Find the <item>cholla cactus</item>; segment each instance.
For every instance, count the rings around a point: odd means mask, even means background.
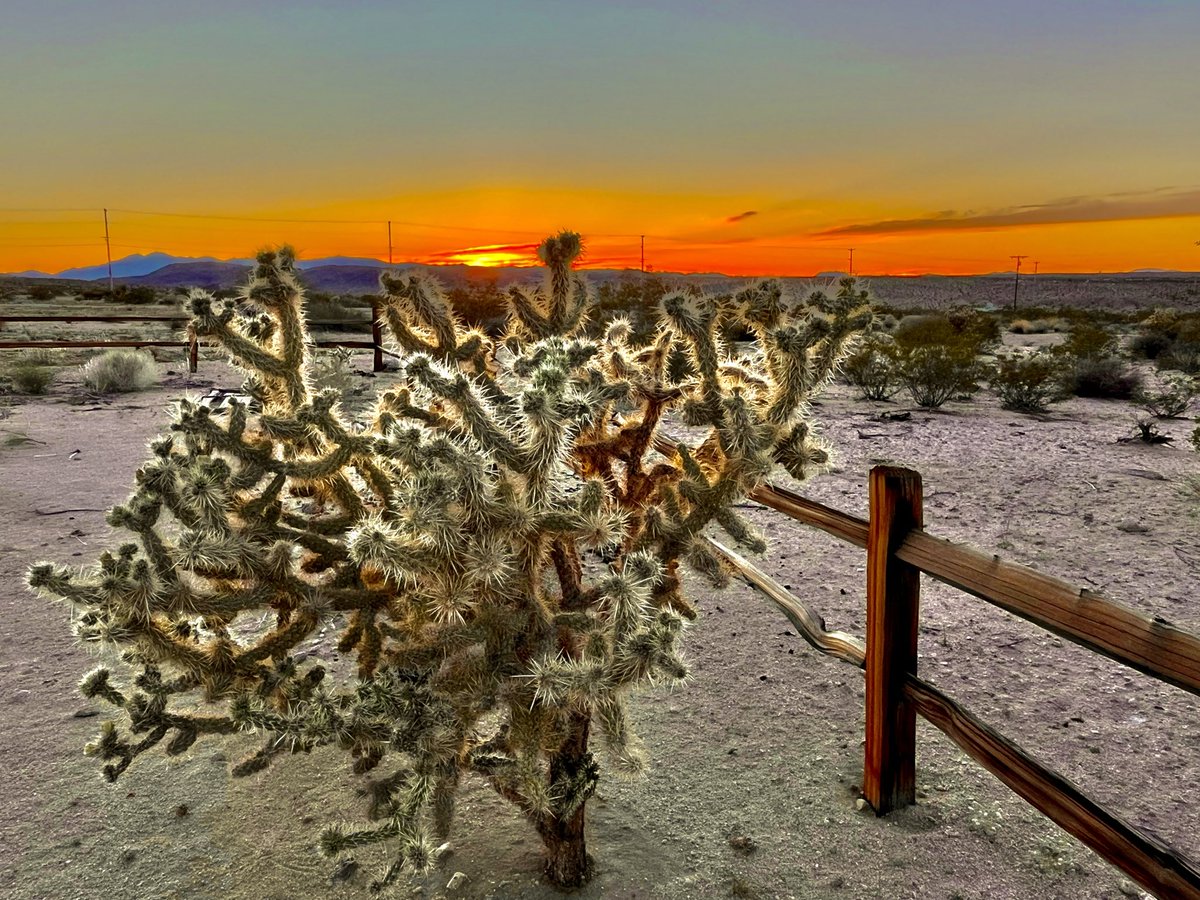
[[[701,538],[713,522],[749,551],[763,551],[765,542],[732,508],[778,464],[802,480],[828,460],[805,415],[805,401],[830,377],[843,352],[871,316],[852,287],[793,306],[775,281],[755,284],[719,304],[683,293],[665,297],[657,340],[648,347],[630,347],[628,322],[613,320],[598,340],[584,339],[589,289],[571,265],[582,249],[578,235],[563,232],[540,245],[548,275],[541,291],[512,290],[508,333],[499,343],[463,325],[436,284],[420,275],[383,275],[383,316],[402,357],[399,382],[378,398],[373,428],[359,434],[342,418],[335,392],[311,390],[302,294],[290,249],[262,253],[240,304],[257,310],[249,317],[197,290],[190,299],[195,328],[249,374],[245,390],[262,404],[260,414],[236,404],[225,414],[183,400],[167,435],[154,441],[132,497],[109,513],[109,523],[136,538],[82,573],[44,562],[30,569],[28,584],[75,606],[79,637],[119,653],[121,676],[102,666],[84,677],[80,688],[122,710],[89,747],[114,781],[138,755],[158,745],[177,755],[206,735],[256,731],[266,740],[233,770],[236,776],[259,771],[282,756],[333,743],[349,752],[357,773],[384,771],[372,784],[371,825],[327,828],[319,844],[329,856],[372,844],[388,844],[391,861],[373,885],[383,889],[406,867],[426,869],[449,831],[460,780],[474,773],[522,810],[545,842],[547,878],[564,887],[587,880],[583,811],[602,771],[590,748],[597,742],[611,771],[637,775],[647,763],[627,710],[627,698],[638,686],[686,679],[679,638],[696,612],[683,593],[681,560],[719,585],[727,574]],[[337,650],[357,664],[356,676],[332,674],[296,650],[330,624],[341,629]],[[661,421],[674,410],[683,426],[704,430],[694,450],[680,443],[673,457],[656,457],[651,445]],[[756,335],[752,352],[736,356],[715,337],[731,317]],[[210,711],[194,712],[198,694]]]

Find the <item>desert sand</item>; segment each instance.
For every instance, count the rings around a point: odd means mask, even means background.
[[[745,583],[715,593],[693,577],[689,583],[703,613],[686,644],[693,677],[683,689],[641,693],[633,708],[654,767],[641,782],[604,781],[590,804],[589,844],[598,872],[579,898],[1114,898],[1143,896],[1126,878],[1028,806],[927,724],[918,725],[918,805],[882,819],[858,809],[864,689],[859,671],[811,651],[780,613]],[[156,390],[106,401],[82,401],[80,385],[65,378],[48,397],[16,402],[1,411],[0,460],[0,746],[6,800],[0,818],[0,894],[15,898],[233,898],[360,897],[383,860],[377,849],[340,864],[317,855],[314,845],[323,822],[361,818],[362,802],[343,755],[331,751],[287,759],[259,776],[233,781],[227,768],[255,743],[250,736],[202,740],[180,759],[147,753],[114,785],[82,751],[106,713],[76,692],[76,681],[96,661],[70,637],[68,608],[35,597],[22,584],[26,566],[39,559],[82,564],[119,540],[104,522],[104,509],[126,497],[148,440],[164,426],[168,402],[186,392],[239,383],[225,366],[207,361],[190,381],[174,367]],[[834,470],[800,488],[806,496],[864,516],[868,468],[882,462],[911,466],[924,475],[926,530],[1037,568],[1193,631],[1200,630],[1198,500],[1184,480],[1198,470],[1186,420],[1163,423],[1175,446],[1116,442],[1131,431],[1134,410],[1124,402],[1073,399],[1041,417],[1004,412],[990,394],[897,422],[879,421],[879,412],[909,409],[903,402],[868,404],[835,385],[814,411],[838,453]],[[972,597],[923,582],[920,672],[951,696],[1133,822],[1196,858],[1200,847],[1200,701],[1061,640]],[[397,897],[559,897],[539,882],[539,843],[531,828],[480,784],[461,802],[452,851],[435,873],[401,882]],[[772,542],[761,566],[820,612],[831,627],[864,634],[864,553],[766,509],[748,511]],[[317,640],[312,655],[329,659],[336,651]]]

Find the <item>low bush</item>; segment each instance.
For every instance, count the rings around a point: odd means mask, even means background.
[[[1172,373],[1161,377],[1155,389],[1140,388],[1134,392],[1132,399],[1139,407],[1152,416],[1159,419],[1180,418],[1188,411],[1198,394],[1196,381],[1187,375]]]
[[[115,286],[110,298],[114,302],[132,305],[139,305],[155,303],[158,298],[158,294],[153,287],[142,285],[127,285],[123,284]]]
[[[1033,413],[1045,412],[1050,403],[1063,399],[1062,380],[1063,361],[1049,353],[1039,353],[1005,356],[999,357],[989,376],[989,385],[1000,399],[1002,407],[1008,410]]]
[[[1127,346],[1130,356],[1136,359],[1156,360],[1171,350],[1175,343],[1174,339],[1164,332],[1156,331],[1138,333],[1132,337]]]
[[[89,360],[82,368],[83,383],[90,389],[100,393],[111,393],[134,392],[146,389],[157,382],[157,370],[151,355],[135,350],[110,350]]]
[[[1158,356],[1155,361],[1159,370],[1167,371],[1174,370],[1190,376],[1200,376],[1200,343],[1192,343],[1176,342],[1167,350]]]
[[[31,360],[24,360],[8,368],[7,374],[15,392],[23,394],[41,395],[46,392],[54,380],[55,370],[47,366]]]
[[[889,400],[901,387],[892,350],[891,342],[879,337],[865,339],[847,358],[842,367],[843,374],[849,384],[858,389],[861,399],[875,401]]]
[[[1055,353],[1061,356],[1079,359],[1092,359],[1112,357],[1117,353],[1117,337],[1104,328],[1085,321],[1080,321],[1073,325],[1065,342],[1054,349]]]
[[[1064,381],[1065,392],[1081,397],[1130,400],[1141,386],[1143,377],[1122,358],[1110,356],[1078,357],[1068,364]]]
[[[953,398],[974,393],[979,389],[978,381],[983,372],[973,347],[961,343],[905,347],[898,344],[893,352],[896,375],[917,405],[926,408],[937,408]]]

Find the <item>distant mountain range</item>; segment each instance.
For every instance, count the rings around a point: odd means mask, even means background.
[[[304,272],[306,285],[313,290],[332,293],[374,293],[378,288],[379,269],[419,268],[435,271],[445,280],[454,283],[495,279],[502,285],[532,279],[537,270],[515,267],[482,268],[459,265],[433,266],[411,263],[390,264],[370,257],[333,256],[299,261],[297,267]],[[219,260],[213,257],[182,257],[160,252],[133,254],[112,262],[113,279],[128,284],[142,284],[160,288],[197,287],[213,290],[238,286],[243,282],[252,259]],[[94,281],[108,279],[108,265],[68,268],[55,274],[32,270],[10,273],[0,273],[0,277]],[[1125,272],[1102,273],[1102,277],[1174,277],[1195,274],[1174,270],[1146,268]],[[589,276],[601,281],[635,270],[589,270]],[[717,273],[689,274],[689,279],[721,281],[728,277]],[[844,272],[830,271],[817,274],[814,278],[834,280],[845,276]],[[1086,278],[1091,274],[1065,275],[1043,272],[1035,277]],[[977,277],[987,278],[1014,277],[1012,271],[988,273]],[[935,276],[952,278],[973,276]],[[677,273],[660,272],[665,276]],[[1033,273],[1021,273],[1031,278]]]
[[[129,279],[151,275],[171,266],[213,263],[236,266],[243,271],[253,262],[249,259],[219,260],[211,256],[199,257],[181,257],[159,252],[147,254],[134,254],[112,261],[112,274],[114,278]],[[107,264],[65,269],[57,273],[48,273],[32,270],[14,273],[3,273],[14,277],[37,278],[52,278],[76,280],[94,280],[107,279],[109,272]],[[353,266],[373,268],[388,268],[389,264],[377,259],[341,256],[298,261],[297,268],[304,270],[326,266]]]

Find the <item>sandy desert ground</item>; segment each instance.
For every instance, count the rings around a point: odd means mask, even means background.
[[[691,579],[702,613],[688,644],[693,679],[685,689],[643,693],[635,704],[637,723],[655,761],[650,777],[634,783],[605,780],[590,806],[590,842],[599,873],[579,898],[1116,898],[1142,896],[1127,879],[1026,805],[929,726],[919,725],[918,805],[883,819],[859,810],[863,687],[859,672],[810,650],[778,612],[745,584],[717,594]],[[125,497],[148,440],[163,426],[165,404],[185,391],[238,384],[230,370],[206,361],[198,379],[171,373],[154,392],[80,404],[80,386],[66,379],[49,397],[10,406],[3,421],[0,448],[0,748],[6,800],[0,813],[0,894],[16,898],[238,898],[359,897],[382,860],[369,852],[339,866],[313,850],[322,822],[360,814],[354,779],[337,753],[293,758],[254,778],[232,782],[226,771],[252,738],[203,740],[178,760],[149,753],[113,786],[81,751],[104,716],[75,689],[90,660],[69,635],[68,610],[26,592],[22,572],[38,558],[82,564],[112,542],[103,511]],[[1004,412],[988,394],[901,422],[877,421],[879,411],[905,409],[904,403],[868,404],[835,386],[815,411],[839,452],[835,470],[802,488],[807,497],[865,516],[867,470],[880,461],[911,466],[924,475],[927,530],[1033,566],[1192,630],[1200,630],[1198,501],[1183,485],[1198,468],[1186,420],[1165,423],[1175,447],[1117,443],[1132,426],[1132,408],[1117,401],[1070,400],[1043,417]],[[1130,820],[1200,859],[1200,701],[1067,643],[973,598],[926,581],[922,596],[921,671],[939,687]],[[452,853],[434,874],[403,883],[399,897],[558,897],[539,882],[538,840],[516,815],[480,785],[463,798]],[[822,612],[831,628],[864,633],[864,554],[768,510],[750,512],[773,542],[761,566]],[[445,886],[457,871],[467,879],[452,891]],[[315,656],[335,652],[318,641]]]

